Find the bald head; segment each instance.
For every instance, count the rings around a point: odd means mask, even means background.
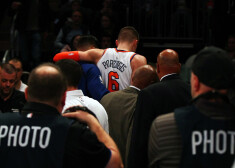
[[[142,89],[153,83],[156,83],[154,82],[158,81],[157,75],[155,70],[152,66],[148,65],[144,65],[140,67],[135,71],[135,72],[132,78],[131,85],[132,85],[140,89]]]
[[[45,63],[35,68],[31,73],[29,77],[28,84],[28,101],[41,102],[45,102],[46,104],[51,103],[56,106],[59,104],[62,97],[66,89],[66,84],[63,76],[58,67],[53,64],[47,63]]]
[[[163,76],[172,73],[179,73],[181,65],[180,66],[179,60],[178,53],[175,51],[171,49],[166,49],[159,53],[159,54],[157,58],[157,71],[159,78],[159,79]]]
[[[162,50],[164,51],[160,52],[157,58],[157,62],[161,65],[174,66],[178,64],[179,64],[179,60],[178,53],[175,51],[171,49],[165,49],[167,50]]]

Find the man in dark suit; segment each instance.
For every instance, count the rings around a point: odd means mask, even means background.
[[[190,90],[190,86],[184,82],[179,76],[180,69],[181,65],[179,62],[178,54],[174,50],[166,49],[159,54],[157,58],[157,72],[160,82],[152,85],[142,90],[139,94],[136,105],[136,109],[134,115],[134,119],[133,128],[129,153],[127,165],[128,165],[128,168],[147,167],[148,161],[147,152],[148,146],[147,148],[149,132],[152,122],[158,115],[167,113],[172,111],[177,107],[183,106],[187,104],[191,99]]]
[[[227,97],[228,89],[235,86],[234,81],[235,70],[230,59],[225,51],[219,48],[212,46],[208,46],[197,53],[191,69],[191,90],[192,100],[190,105],[175,109],[173,113],[163,114],[153,121],[150,132],[148,148],[149,167],[154,168],[159,167],[163,168],[170,167],[192,168],[211,167],[216,167],[231,168],[234,161],[235,155],[234,151],[235,147],[234,139],[235,133],[235,110],[229,102]]]

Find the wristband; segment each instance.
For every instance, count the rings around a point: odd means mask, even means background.
[[[80,60],[79,53],[78,51],[71,51],[69,52],[63,52],[59,53],[54,56],[53,61],[56,62],[62,59],[72,59],[76,61],[79,61]]]

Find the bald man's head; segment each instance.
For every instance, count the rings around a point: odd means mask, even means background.
[[[135,72],[132,78],[132,80],[131,85],[135,86],[140,89],[142,89],[153,83],[156,83],[154,82],[158,81],[158,77],[157,76],[156,71],[152,66],[148,65],[144,65],[140,67],[135,71]]]
[[[63,76],[58,67],[53,64],[49,63],[45,63],[45,64],[40,65],[34,69],[31,73],[29,77],[28,84],[28,101],[49,102],[55,104],[53,105],[58,105],[66,89],[66,84]]]
[[[157,58],[157,71],[159,78],[160,78],[165,75],[172,73],[179,73],[180,71],[181,63],[180,65],[179,60],[178,54],[177,52],[171,49],[166,49],[159,53],[159,54]]]
[[[167,50],[162,50],[164,51],[160,52],[157,58],[157,60],[158,64],[162,65],[173,66],[177,65],[179,63],[179,59],[178,54],[177,52],[171,49],[165,49]]]

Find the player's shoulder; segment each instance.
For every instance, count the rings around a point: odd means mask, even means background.
[[[146,59],[146,57],[142,55],[136,53],[135,57],[136,57],[140,59]]]
[[[136,54],[133,59],[132,61],[136,63],[137,62],[144,64],[143,65],[147,64],[147,60],[145,56],[138,54]]]
[[[104,53],[111,52],[117,52],[119,51],[115,48],[105,48],[107,49],[102,49]]]

